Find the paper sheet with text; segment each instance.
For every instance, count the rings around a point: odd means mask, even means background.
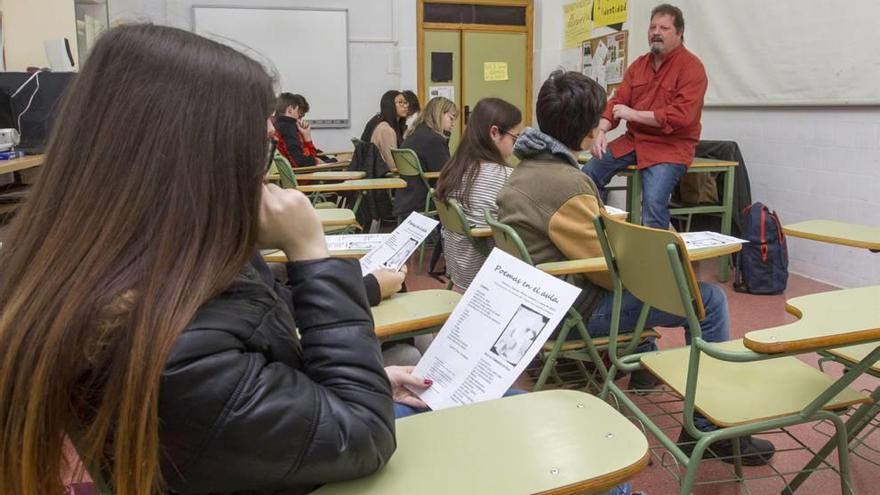
[[[385,268],[396,271],[402,267],[412,254],[440,222],[413,211],[390,235],[384,242],[367,253],[360,261],[362,272],[365,276],[380,268]]]
[[[391,234],[344,234],[340,235],[331,235],[325,236],[326,245],[329,251],[367,250],[373,249],[381,245],[388,240]]]
[[[698,232],[685,232],[680,234],[688,251],[698,249],[717,247],[721,247],[731,245],[748,243],[747,240],[742,239],[711,231],[702,231]]]
[[[503,395],[523,371],[555,329],[579,294],[580,289],[533,267],[496,248],[492,252],[445,324],[414,370],[414,375],[432,379],[434,384],[426,390],[412,389],[434,410],[499,398]]]

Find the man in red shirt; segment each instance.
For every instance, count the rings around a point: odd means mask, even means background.
[[[667,3],[653,8],[648,36],[651,52],[640,57],[627,69],[623,81],[609,101],[600,123],[591,151],[594,157],[582,169],[591,177],[604,197],[604,187],[619,170],[635,163],[641,172],[643,182],[642,212],[644,225],[664,229],[669,225],[668,202],[673,189],[692,162],[701,131],[701,114],[707,83],[707,77],[701,61],[683,46],[684,19],[681,10]],[[621,120],[627,121],[627,132],[609,144],[605,133],[618,126]]]

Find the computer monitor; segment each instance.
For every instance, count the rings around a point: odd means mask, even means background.
[[[28,153],[42,153],[47,143],[54,119],[56,108],[67,86],[76,74],[71,72],[41,72],[37,75],[21,72],[0,72],[0,128],[12,127],[18,129],[21,135],[21,142],[17,148]]]

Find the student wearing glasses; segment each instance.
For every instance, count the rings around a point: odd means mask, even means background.
[[[454,199],[460,203],[469,224],[478,227],[487,227],[484,214],[486,210],[497,214],[496,197],[514,170],[505,162],[513,153],[514,144],[522,128],[522,114],[517,107],[504,100],[496,98],[484,98],[477,103],[470,117],[467,128],[455,153],[443,169],[437,184],[437,196],[443,200]],[[441,232],[448,275],[457,287],[466,290],[485,260],[485,256],[473,246],[468,238],[443,228]]]
[[[417,155],[424,172],[440,172],[450,157],[448,142],[448,137],[451,132],[458,114],[456,105],[449,99],[442,97],[435,97],[430,100],[408,130],[400,148],[413,150]],[[397,218],[404,218],[414,211],[423,211],[428,191],[421,179],[417,177],[404,177],[407,183],[407,187],[401,190],[395,195],[393,213]]]
[[[380,102],[380,111],[369,120],[366,125],[360,139],[366,142],[372,142],[378,149],[389,170],[396,171],[390,149],[398,148],[403,138],[403,134],[406,129],[406,119],[409,114],[409,105],[403,93],[397,90],[389,90],[382,95]]]

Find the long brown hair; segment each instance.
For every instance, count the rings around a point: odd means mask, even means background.
[[[499,132],[506,133],[521,123],[522,115],[519,109],[507,101],[497,98],[484,98],[477,103],[471,115],[464,134],[455,153],[444,167],[438,180],[436,194],[442,200],[446,200],[455,193],[455,198],[466,208],[471,188],[480,173],[480,163],[488,162],[502,165],[506,162],[491,137],[490,131],[492,126],[497,126]]]
[[[73,439],[83,459],[109,477],[114,494],[148,494],[160,492],[158,401],[161,372],[170,350],[201,304],[227,287],[246,263],[255,248],[262,177],[265,173],[266,125],[273,95],[272,80],[258,63],[230,48],[179,29],[148,25],[131,25],[114,28],[102,36],[64,98],[40,176],[28,200],[11,224],[0,254],[0,490],[5,494],[61,493],[62,454],[65,435]]]

